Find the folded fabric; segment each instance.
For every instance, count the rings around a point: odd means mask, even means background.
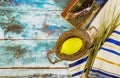
[[[81,78],[81,77],[84,72],[82,71],[84,71],[84,67],[85,67],[87,61],[88,55],[84,56],[84,57],[70,63],[69,66],[69,70],[72,77],[73,78]]]
[[[92,68],[90,73],[89,76],[93,76],[99,78],[120,78],[120,26],[118,26],[111,35],[105,42],[98,53],[95,59],[95,61]]]
[[[110,37],[109,37],[101,48],[99,52],[98,53],[93,66],[92,69],[89,74],[90,77],[101,78],[120,78],[120,26],[118,26],[114,31]],[[120,5],[120,0],[108,0],[108,1],[98,14],[92,22],[90,26],[90,27],[92,26],[96,28],[97,29],[101,28],[99,27],[101,23],[101,18],[104,17],[104,11],[107,15],[107,13],[115,13],[115,16],[120,10],[119,6],[120,7],[119,3]],[[77,60],[72,63],[69,64],[70,73],[72,76],[72,78],[84,78],[86,77],[82,77],[83,71],[89,54],[86,55],[86,56]],[[115,6],[116,8],[114,11]],[[116,22],[119,23],[119,21]],[[113,7],[110,7],[111,6]]]

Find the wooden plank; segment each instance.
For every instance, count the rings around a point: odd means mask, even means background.
[[[1,9],[5,9],[16,10],[63,10],[66,6],[71,0],[1,0],[0,2],[1,6],[0,4]]]
[[[5,14],[2,16],[0,16],[0,32],[3,38],[4,36],[4,39],[51,39],[55,38],[53,39],[59,38],[57,37],[66,30],[69,30],[71,28],[70,24],[69,24],[62,19],[60,15],[61,11],[29,11],[31,12],[27,11],[22,12],[20,11],[17,12],[13,11],[0,11],[1,14]],[[1,36],[0,38],[1,40]]]
[[[3,69],[1,70],[0,71],[0,78],[2,77],[6,77],[5,78],[9,76],[9,77],[13,77],[14,78],[15,77],[20,78],[18,77],[23,78],[29,78],[33,77],[31,78],[35,77],[38,78],[43,75],[44,75],[48,75],[45,77],[45,76],[43,77],[45,78],[50,77],[48,78],[53,78],[48,76],[52,76],[50,75],[55,76],[55,78],[60,75],[60,77],[57,77],[60,78],[64,78],[62,77],[70,78],[69,73],[67,69],[33,69],[35,70],[29,69]]]
[[[61,67],[65,67],[67,66],[65,62],[61,62],[55,65],[50,64],[48,60],[47,61],[46,52],[47,52],[52,49],[55,44],[56,40],[0,40],[0,44],[1,42],[0,47],[0,68],[13,67],[25,67],[23,68],[27,67],[25,68],[30,67],[59,67],[63,66]]]

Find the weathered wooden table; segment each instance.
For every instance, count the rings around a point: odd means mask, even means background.
[[[11,76],[11,78],[17,77],[18,78],[44,78],[70,78],[68,70],[67,69],[67,63],[65,62],[63,62],[53,65],[49,63],[46,57],[46,52],[47,52],[52,49],[56,41],[61,34],[66,31],[70,29],[71,29],[71,27],[60,15],[63,10],[65,7],[70,1],[71,0],[0,0],[0,75],[1,77],[0,78],[2,78],[2,76],[6,76],[7,77],[3,77],[6,78]]]

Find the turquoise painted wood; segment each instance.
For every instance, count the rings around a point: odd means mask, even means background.
[[[6,1],[2,0],[4,1],[0,1],[0,68],[5,67],[25,67],[25,66],[29,67],[33,66],[31,67],[48,67],[51,65],[48,61],[46,57],[46,52],[47,52],[52,49],[56,41],[61,34],[66,31],[70,29],[71,27],[60,15],[66,4],[70,2],[70,0],[60,0],[62,1],[56,0],[11,0]],[[60,63],[58,67],[61,66],[66,66],[64,63]]]

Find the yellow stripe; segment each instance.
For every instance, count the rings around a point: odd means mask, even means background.
[[[119,50],[120,50],[120,48],[117,47],[106,43],[105,42],[104,46],[108,46],[108,47],[113,48]]]
[[[71,71],[71,72],[74,71],[78,70],[82,67],[78,67],[72,70]]]
[[[80,69],[85,67],[85,65],[82,65],[78,67],[69,71],[73,72],[72,71],[80,70]]]
[[[116,34],[115,36],[115,33],[111,35],[112,39],[114,36],[116,40],[117,39],[120,40],[120,39],[119,35]]]
[[[95,57],[98,59],[111,64],[118,66],[120,66],[120,64],[113,62],[110,61],[100,57]]]

